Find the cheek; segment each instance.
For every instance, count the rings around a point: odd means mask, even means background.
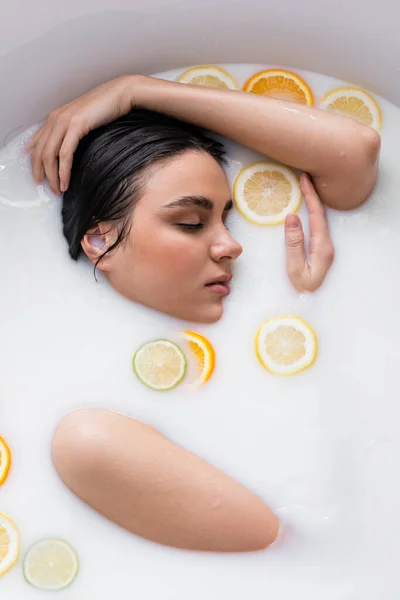
[[[151,235],[144,235],[144,232],[134,236],[133,245],[133,257],[148,269],[156,271],[161,279],[163,274],[169,278],[173,275],[185,274],[188,273],[195,274],[194,271],[199,270],[206,264],[207,258],[207,251],[206,244],[201,242],[195,235],[185,235],[180,232],[162,230],[157,232],[153,231]]]

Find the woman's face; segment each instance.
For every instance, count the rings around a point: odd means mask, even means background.
[[[241,245],[231,237],[225,226],[225,221],[232,206],[230,190],[224,171],[211,156],[203,152],[189,151],[154,167],[146,176],[146,183],[143,195],[134,208],[132,226],[128,239],[100,261],[98,268],[105,273],[114,289],[131,300],[183,319],[202,322],[215,322],[223,315],[223,299],[229,294],[232,263],[242,252]],[[113,242],[107,239],[108,246]]]

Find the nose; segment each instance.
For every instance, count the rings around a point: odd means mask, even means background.
[[[241,254],[243,250],[241,244],[231,236],[224,226],[223,229],[218,237],[214,242],[211,247],[210,251],[212,260],[216,262],[220,262],[226,260],[234,260],[238,258]]]

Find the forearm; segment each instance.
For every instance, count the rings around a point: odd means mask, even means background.
[[[379,135],[373,130],[354,120],[309,107],[237,91],[202,88],[141,76],[132,76],[128,89],[132,105],[159,111],[195,124],[227,137],[256,151],[311,174],[320,197],[328,205],[337,208],[352,208],[359,205],[367,198],[375,182],[380,142]]]

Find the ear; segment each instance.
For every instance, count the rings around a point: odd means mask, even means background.
[[[112,245],[110,228],[103,223],[99,223],[95,228],[87,231],[81,242],[82,249],[88,257],[94,264],[106,253],[108,248]],[[101,260],[98,265],[99,270],[107,271],[107,260]]]

